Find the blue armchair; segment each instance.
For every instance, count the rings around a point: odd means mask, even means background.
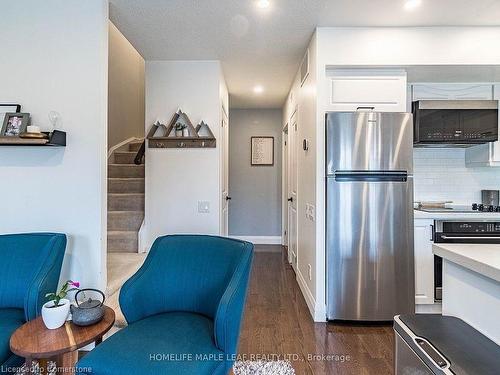
[[[11,373],[15,367],[23,364],[23,359],[14,355],[10,351],[9,343],[10,337],[15,330],[24,323],[37,317],[40,313],[41,307],[45,301],[45,294],[54,291],[57,287],[66,246],[66,236],[62,234],[44,233],[0,235],[0,367],[0,373]]]
[[[125,283],[120,292],[120,306],[129,325],[107,339],[84,357],[76,366],[80,374],[107,375],[163,374],[180,375],[228,374],[235,359],[243,310],[253,254],[253,245],[246,242],[220,237],[193,235],[177,235],[157,238],[145,262],[138,272]]]

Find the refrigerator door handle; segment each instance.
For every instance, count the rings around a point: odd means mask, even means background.
[[[392,171],[380,170],[337,170],[332,174],[335,175],[371,175],[376,174],[376,175],[380,174],[385,175],[408,175],[408,172],[405,170]]]
[[[336,174],[334,178],[336,182],[357,182],[355,181],[364,182],[401,182],[403,183],[408,181],[408,174],[397,174],[375,173],[365,174],[357,173],[359,174],[353,173],[347,174]]]

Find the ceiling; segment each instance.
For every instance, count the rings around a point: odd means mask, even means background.
[[[306,48],[316,26],[377,26],[500,25],[500,0],[422,0],[421,6],[411,11],[404,9],[405,0],[270,0],[270,6],[266,9],[257,8],[257,0],[110,0],[110,18],[146,60],[221,60],[230,95],[230,107],[235,108],[278,108],[282,106]],[[252,91],[257,84],[263,86],[263,93],[257,94]]]

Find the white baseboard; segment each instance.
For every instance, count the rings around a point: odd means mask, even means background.
[[[307,285],[307,284],[300,271],[297,268],[296,277],[297,281],[305,300],[309,310],[314,322],[326,322],[326,306],[323,305],[321,306],[317,304],[310,290]]]
[[[146,245],[146,241],[145,237],[146,235],[145,220],[143,220],[138,233],[138,252],[141,253],[145,253],[149,250]]]
[[[311,316],[314,317],[315,313],[315,300],[307,285],[307,284],[300,271],[297,266],[296,275],[296,277],[297,281],[305,300],[310,312]]]
[[[140,141],[145,139],[143,138],[135,137],[131,137],[111,147],[108,151],[108,159],[110,158],[113,153],[113,152],[131,142],[136,141]]]
[[[258,244],[277,245],[281,245],[282,241],[282,237],[280,236],[234,236],[230,235],[229,237],[253,243],[254,244]]]

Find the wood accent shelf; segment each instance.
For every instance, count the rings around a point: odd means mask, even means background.
[[[148,139],[148,144],[150,148],[216,148],[216,138],[190,137],[152,137]]]
[[[37,146],[60,147],[66,147],[66,132],[58,131],[57,130],[51,133],[45,133],[50,138],[42,139],[25,138],[15,137],[0,137],[0,146]]]
[[[216,148],[216,139],[208,126],[203,121],[195,128],[186,114],[179,109],[173,116],[167,127],[158,122],[152,126],[147,136],[148,144],[148,148]],[[174,126],[181,117],[186,121],[190,136],[188,137],[169,136],[174,132]],[[160,127],[165,127],[165,135],[160,137],[156,137],[155,134]],[[206,135],[201,136],[198,134],[202,128],[205,134]]]

